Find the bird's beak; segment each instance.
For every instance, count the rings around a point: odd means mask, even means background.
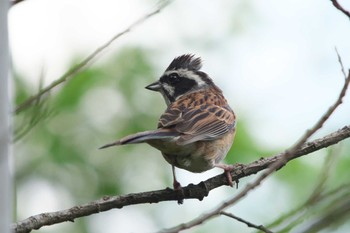
[[[158,91],[158,93],[161,89],[161,86],[159,82],[160,81],[155,81],[157,82],[152,83],[144,88],[146,88],[146,89],[154,91]]]

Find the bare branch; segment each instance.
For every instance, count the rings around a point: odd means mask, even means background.
[[[143,16],[137,20],[124,30],[114,36],[104,44],[98,48],[79,63],[70,69],[60,77],[56,80],[46,87],[41,89],[38,93],[30,97],[26,100],[17,106],[16,107],[14,113],[17,114],[31,106],[35,102],[42,97],[47,93],[57,86],[71,78],[76,74],[80,72],[91,63],[92,63],[94,59],[99,55],[107,48],[116,40],[122,36],[126,34],[153,16],[157,14],[167,6],[171,1],[162,1],[162,5],[160,3],[157,9]]]
[[[278,232],[288,232],[295,228],[298,223],[304,222],[306,218],[308,218],[310,210],[318,205],[322,205],[322,203],[325,203],[331,199],[334,200],[338,199],[341,200],[344,195],[339,195],[337,194],[348,193],[349,188],[349,184],[341,184],[336,188],[330,191],[326,191],[326,185],[325,185],[329,178],[336,164],[335,162],[338,158],[340,154],[339,150],[340,146],[333,146],[329,151],[327,155],[322,168],[320,169],[321,173],[317,182],[314,189],[309,196],[305,201],[295,208],[284,214],[277,219],[273,222],[266,226],[270,229],[273,228],[278,230]]]
[[[350,12],[344,9],[337,1],[338,0],[331,0],[331,1],[336,8],[346,15],[350,20]]]
[[[94,214],[116,208],[121,208],[130,205],[145,203],[156,203],[164,201],[176,201],[179,199],[196,199],[201,200],[208,195],[211,190],[227,184],[227,180],[225,174],[221,174],[211,178],[196,185],[191,184],[183,188],[183,192],[184,193],[167,188],[162,190],[131,194],[120,196],[108,196],[92,202],[60,211],[40,214],[28,218],[22,221],[13,224],[12,228],[13,232],[29,232],[34,229],[38,229],[42,227],[68,221],[73,221],[77,218]],[[349,125],[324,137],[305,144],[294,153],[292,157],[288,157],[288,161],[311,153],[321,149],[335,144],[350,137],[350,125]],[[274,156],[266,158],[262,158],[249,164],[242,166],[231,172],[233,180],[237,180],[257,173],[267,168],[272,164],[281,160],[285,153],[284,152]],[[165,232],[177,232],[168,230]]]
[[[221,210],[220,214],[234,219],[247,225],[248,227],[257,229],[258,230],[262,231],[266,233],[273,233],[273,232],[266,228],[262,225],[257,225],[247,221],[230,213],[229,213],[222,211]]]

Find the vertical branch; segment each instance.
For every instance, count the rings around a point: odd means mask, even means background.
[[[0,202],[0,232],[6,233],[10,231],[10,226],[12,214],[11,208],[12,204],[12,193],[11,191],[12,187],[11,183],[10,160],[10,117],[9,119],[10,113],[9,86],[9,72],[10,74],[9,65],[10,67],[9,56],[8,31],[7,24],[7,17],[9,6],[9,1],[0,1],[0,33],[1,37],[0,42],[0,185],[1,189]]]

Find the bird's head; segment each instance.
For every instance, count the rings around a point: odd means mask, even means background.
[[[199,70],[202,66],[202,62],[200,58],[195,56],[191,54],[186,54],[175,58],[170,64],[158,81],[146,86],[146,89],[160,92],[163,96],[167,105],[171,104],[173,102],[178,98],[186,94],[191,93],[195,91],[208,88],[212,86],[216,87],[210,77],[205,73]]]

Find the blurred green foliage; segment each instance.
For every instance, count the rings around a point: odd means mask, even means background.
[[[89,119],[100,113],[97,112],[86,113],[82,106],[88,93],[95,88],[99,87],[108,86],[116,92],[120,92],[124,96],[130,96],[138,92],[140,85],[152,81],[152,70],[144,54],[139,49],[130,49],[122,52],[110,62],[99,67],[86,70],[65,83],[55,95],[51,96],[47,102],[54,114],[50,117],[44,119],[36,126],[17,144],[16,148],[25,148],[25,153],[19,153],[23,156],[30,156],[31,152],[40,148],[40,153],[36,153],[36,161],[29,159],[29,163],[20,163],[16,177],[17,182],[21,183],[30,178],[30,176],[39,174],[52,182],[58,182],[69,188],[72,193],[90,193],[86,200],[91,199],[91,194],[95,197],[102,195],[118,193],[118,187],[108,179],[96,180],[96,184],[105,188],[101,190],[97,188],[91,192],[91,186],[86,184],[87,190],[76,192],[76,183],[83,184],[95,179],[97,173],[104,173],[105,169],[95,165],[89,161],[87,147],[96,155],[101,152],[96,150],[101,144],[97,141],[91,144],[91,139],[95,140],[98,138],[97,133],[103,134],[105,132],[96,132]],[[109,135],[109,140],[125,134],[129,131],[141,130],[156,124],[154,119],[144,112],[138,114],[128,115],[128,119],[117,119],[113,124],[117,125],[118,131],[113,130],[113,125],[110,126],[110,133],[117,134],[113,136]],[[21,114],[17,119],[16,125],[30,124],[26,121],[34,114],[30,110]],[[21,96],[15,99],[19,101],[29,94],[25,91],[29,88],[18,80],[17,92]],[[123,98],[127,107],[126,111],[136,112],[135,107],[135,101],[131,98]],[[72,173],[78,173],[77,175],[69,178]],[[139,81],[139,76],[143,76],[143,81]],[[32,170],[34,164],[36,169]],[[101,100],[100,105],[104,104]],[[107,194],[105,189],[109,190]]]
[[[39,102],[35,107],[21,113],[15,118],[17,137],[15,145],[16,167],[16,179],[17,190],[34,180],[43,180],[55,187],[64,190],[73,204],[79,204],[91,201],[105,195],[116,195],[143,190],[160,189],[170,185],[171,179],[170,167],[161,157],[159,152],[146,145],[127,146],[101,151],[96,149],[104,144],[131,133],[155,128],[159,116],[165,109],[164,101],[159,94],[149,92],[142,88],[159,78],[159,73],[146,56],[147,52],[139,48],[129,48],[122,51],[104,63],[99,63],[80,73],[62,85],[43,102]],[[287,187],[291,195],[285,199],[293,205],[302,204],[314,189],[323,170],[302,158],[292,162],[278,172],[275,176],[278,183]],[[268,151],[258,147],[249,134],[244,118],[238,120],[238,127],[235,142],[226,159],[226,163],[249,163],[263,156],[269,156],[281,151]],[[349,157],[343,155],[350,152],[349,142],[344,147],[326,186],[323,192],[350,181],[348,170],[350,163]],[[28,98],[33,91],[21,76],[16,76],[15,80],[16,96],[16,105]],[[87,219],[83,218],[78,220],[76,224],[71,224],[70,232],[89,232]],[[291,212],[287,217],[295,214]],[[17,207],[21,212],[21,206]],[[16,213],[21,217],[21,213]]]

